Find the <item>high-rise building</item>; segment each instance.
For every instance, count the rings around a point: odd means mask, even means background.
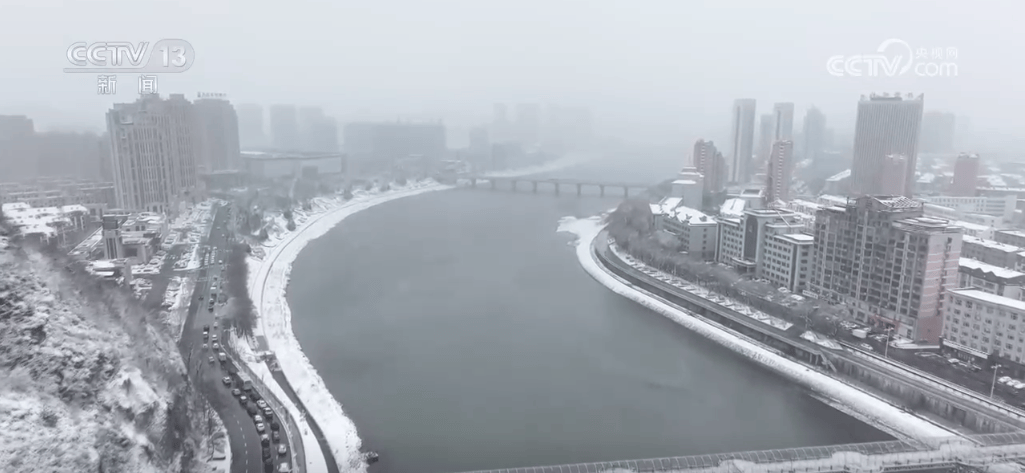
[[[826,146],[826,118],[824,114],[816,108],[813,107],[806,112],[803,125],[804,151],[804,159],[810,159],[814,164],[818,159],[820,153],[825,150]]]
[[[418,161],[417,166],[435,163],[445,157],[447,151],[445,126],[439,122],[389,122],[381,123],[360,122],[347,124],[344,129],[344,151],[355,173],[374,172],[402,165],[404,161]]]
[[[738,99],[733,103],[731,125],[730,160],[729,181],[744,184],[749,182],[753,173],[752,158],[754,139],[754,132],[756,103],[755,99]]]
[[[907,168],[903,190],[898,194],[910,197],[913,191],[917,161],[920,128],[923,113],[924,95],[914,97],[910,94],[905,97],[898,94],[873,94],[866,98],[863,95],[858,105],[851,178],[852,192],[856,195],[870,195],[883,193],[880,187],[884,180],[883,171],[883,162],[887,156],[896,154],[905,156],[907,160]]]
[[[264,123],[264,111],[262,106],[254,104],[240,104],[235,107],[236,109],[238,120],[240,147],[249,150],[256,150],[264,148],[269,145],[266,135]]]
[[[518,141],[524,145],[534,145],[540,142],[541,126],[541,115],[540,106],[536,104],[523,103],[516,106],[516,137]]]
[[[318,107],[303,107],[298,110],[298,124],[301,144],[299,149],[303,151],[332,153],[338,151],[338,129],[336,121],[332,118],[325,116],[322,109]]]
[[[35,152],[36,154],[34,139],[35,135],[34,124],[32,120],[25,116],[8,116],[0,115],[0,167],[3,171],[0,181],[14,181],[36,177]]]
[[[962,153],[955,159],[953,180],[951,187],[951,194],[955,196],[975,196],[979,173],[980,161],[978,154],[970,154]]]
[[[767,162],[771,153],[772,144],[774,141],[774,116],[771,114],[762,114],[759,119],[759,129],[758,140],[757,157],[759,164]]]
[[[493,142],[500,143],[510,141],[513,135],[511,123],[508,112],[508,107],[506,104],[496,103],[493,108],[493,113],[491,134]]]
[[[957,287],[959,263],[962,243],[962,229],[943,219],[924,217],[923,203],[901,196],[862,196],[842,206],[825,207],[816,212],[813,254],[809,287],[820,298],[847,306],[858,320],[872,324],[881,329],[893,329],[899,336],[936,343],[941,335],[943,322],[940,306],[945,292]]]
[[[300,150],[302,146],[297,117],[296,109],[294,105],[273,105],[270,109],[270,124],[273,148],[283,151],[296,151]]]
[[[725,188],[726,178],[725,160],[712,141],[699,140],[695,143],[692,158],[692,165],[703,177],[703,192],[714,193],[720,192]]]
[[[934,111],[930,111],[923,114],[922,123],[921,151],[925,153],[945,153],[954,152],[954,148],[957,122],[956,117],[953,113],[949,113]]]
[[[793,141],[793,129],[794,107],[794,103],[775,103],[773,108],[774,122],[774,136],[773,141]]]
[[[107,129],[110,136],[116,199],[119,207],[127,210],[169,213],[180,202],[186,199],[197,184],[197,164],[198,144],[195,115],[192,104],[181,94],[172,94],[166,101],[154,93],[143,96],[134,103],[116,104],[107,114]]]
[[[205,172],[224,171],[237,171],[242,169],[239,129],[239,120],[234,107],[228,100],[213,98],[200,98],[193,103],[193,109],[196,115],[198,146],[199,150],[197,163]]]
[[[899,154],[892,154],[884,157],[880,174],[880,181],[878,187],[879,194],[888,195],[902,195],[906,184],[906,174],[908,171],[908,160],[906,156]]]
[[[765,197],[767,202],[783,201],[785,202],[790,200],[790,187],[793,169],[793,142],[788,140],[776,141],[773,145],[768,167],[766,191]]]

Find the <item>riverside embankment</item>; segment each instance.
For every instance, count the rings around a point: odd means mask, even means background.
[[[818,347],[806,342],[806,350],[820,355],[811,375],[794,376],[797,372],[790,371],[790,377],[841,404],[848,410],[867,414],[866,420],[908,437],[920,437],[922,430],[914,425],[905,409],[912,409],[924,420],[942,419],[944,425],[958,430],[985,433],[1018,431],[1023,424],[1022,413],[1002,403],[995,403],[972,392],[946,385],[927,375],[876,356],[853,350]],[[722,330],[744,338],[752,335],[758,340],[751,340],[778,359],[764,358],[760,361],[778,371],[781,366],[778,360],[799,360],[807,366],[808,356],[793,356],[802,349],[779,351],[766,346],[801,345],[792,340],[794,334],[753,331],[747,328],[750,317],[697,293],[701,289],[687,290],[681,282],[661,280],[634,268],[637,263],[624,262],[618,253],[612,250],[605,234],[601,233],[593,237],[591,257],[609,274],[654,298],[661,300],[686,311],[692,319],[720,326]],[[865,396],[852,396],[854,390],[875,395],[886,403],[867,402]],[[848,389],[839,389],[832,381],[841,381]]]

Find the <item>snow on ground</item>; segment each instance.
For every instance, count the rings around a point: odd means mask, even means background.
[[[355,190],[351,200],[346,201],[339,196],[314,198],[312,202],[312,210],[301,214],[293,211],[296,231],[287,232],[284,221],[275,220],[276,231],[268,233],[270,237],[261,247],[252,248],[255,256],[248,259],[250,266],[248,288],[259,318],[257,332],[266,337],[270,350],[274,352],[285,375],[307,410],[315,415],[342,472],[365,472],[367,467],[360,452],[361,443],[355,426],[332,395],[302,350],[291,326],[291,313],[286,300],[286,290],[292,263],[307,243],[321,236],[350,215],[389,201],[454,187],[427,180],[400,186],[393,184],[386,192]],[[298,415],[298,410],[274,382],[267,382],[270,388],[299,423],[307,458],[307,471],[323,471],[323,458],[316,447],[317,443],[305,420]],[[503,172],[501,177],[514,177],[552,171],[582,163],[585,157],[559,159],[547,165]],[[258,376],[271,375],[265,365],[257,360],[250,347],[238,342],[239,353]]]
[[[584,269],[599,282],[615,292],[669,318],[681,325],[734,351],[812,390],[834,402],[848,408],[847,413],[889,432],[896,432],[908,438],[924,439],[956,435],[955,433],[904,411],[896,406],[832,377],[774,353],[764,347],[657,299],[627,284],[604,270],[592,257],[591,244],[603,227],[600,216],[583,219],[568,217],[561,220],[557,231],[573,233],[579,238],[575,243],[577,257]]]
[[[842,350],[842,346],[834,340],[813,331],[806,331],[801,336],[802,339],[832,350]]]

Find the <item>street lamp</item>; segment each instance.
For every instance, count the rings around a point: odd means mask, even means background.
[[[884,358],[887,358],[888,350],[888,348],[890,344],[890,334],[894,328],[893,327],[889,327],[885,330],[886,332],[886,336],[884,348]]]
[[[995,389],[995,385],[997,378],[997,374],[1002,365],[998,364],[997,364],[993,366],[993,376],[990,393],[989,396],[991,399],[994,395]]]

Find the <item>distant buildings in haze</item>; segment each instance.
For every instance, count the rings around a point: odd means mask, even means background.
[[[953,178],[950,191],[951,195],[956,196],[975,196],[979,176],[980,162],[980,157],[976,154],[961,153],[955,158]]]
[[[753,152],[756,103],[755,99],[737,99],[732,106],[731,122],[729,166],[729,182],[745,184],[749,182],[753,172],[752,154]]]

